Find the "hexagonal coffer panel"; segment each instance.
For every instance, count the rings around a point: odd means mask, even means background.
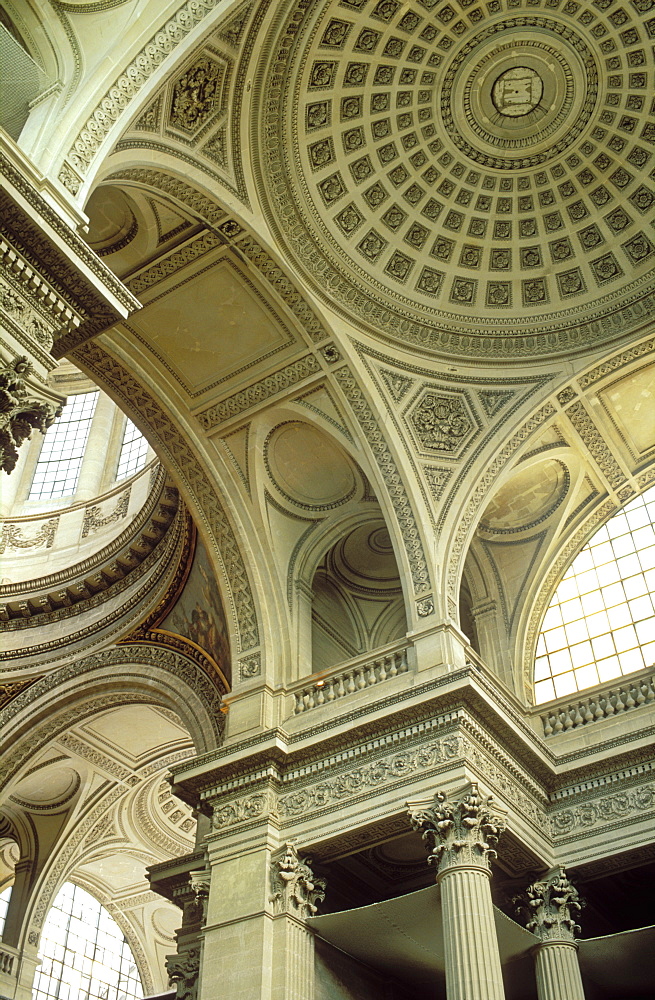
[[[408,420],[421,450],[432,455],[436,454],[458,459],[465,451],[478,430],[479,424],[466,394],[445,390],[439,387],[434,389],[425,388],[408,413]]]

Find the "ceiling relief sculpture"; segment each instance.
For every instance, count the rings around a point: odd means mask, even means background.
[[[474,2],[344,0],[311,4],[305,1],[288,5],[286,22],[269,41],[276,55],[259,81],[261,130],[255,136],[260,186],[274,230],[316,288],[367,327],[420,347],[469,354],[544,354],[607,339],[643,320],[655,248],[652,237],[655,124],[649,86],[655,25],[649,0],[622,6],[614,0],[592,2],[499,0],[480,6]],[[604,327],[594,321],[601,311],[610,318]]]

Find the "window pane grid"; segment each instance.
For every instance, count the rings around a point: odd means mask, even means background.
[[[7,886],[0,894],[0,939],[2,936],[12,890],[12,886]]]
[[[655,606],[655,486],[632,501],[601,528],[581,551],[563,577],[546,613],[538,641],[535,668],[535,698],[537,705],[653,665],[654,660]]]
[[[66,883],[57,895],[46,919],[39,949],[41,964],[36,972],[33,989],[33,1000],[62,1000],[67,997],[88,1000],[138,1000],[144,995],[134,960],[128,944],[116,923],[93,896],[71,883]]]
[[[145,465],[148,446],[148,442],[131,421],[127,418],[119,459],[116,480],[120,480],[134,474]]]
[[[89,430],[95,409],[99,393],[97,391],[74,396],[69,401],[62,414],[46,432],[32,482],[28,500],[53,499],[74,494],[76,488]]]

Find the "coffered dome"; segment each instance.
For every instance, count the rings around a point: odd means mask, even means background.
[[[655,35],[652,0],[576,2],[572,0],[492,0],[484,5],[471,0],[423,0],[402,4],[394,0],[331,0],[325,3],[294,2],[268,39],[274,53],[260,79],[259,176],[270,223],[314,288],[362,325],[409,344],[464,355],[542,355],[603,341],[642,322],[648,310],[647,284],[653,261],[653,168],[652,39]]]

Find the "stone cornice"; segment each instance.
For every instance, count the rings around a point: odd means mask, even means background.
[[[211,753],[174,769],[175,793],[191,804],[270,780],[282,787],[343,762],[364,758],[387,747],[391,749],[422,733],[440,735],[455,729],[468,736],[498,760],[531,795],[554,796],[559,788],[593,780],[595,788],[612,782],[612,775],[653,755],[649,746],[628,749],[623,738],[610,741],[614,753],[608,756],[604,742],[602,759],[596,759],[593,747],[558,757],[521,717],[517,709],[474,669],[467,668],[435,679],[292,735],[279,728]],[[633,735],[633,741],[649,735],[644,728]]]
[[[24,166],[6,143],[0,153],[0,201],[1,231],[23,264],[33,268],[37,275],[47,275],[48,291],[64,321],[60,326],[52,352],[55,357],[61,357],[80,343],[141,307],[138,301],[71,227],[66,222],[63,211],[58,211],[53,207],[54,195],[48,200],[35,188],[33,179],[25,176]]]

